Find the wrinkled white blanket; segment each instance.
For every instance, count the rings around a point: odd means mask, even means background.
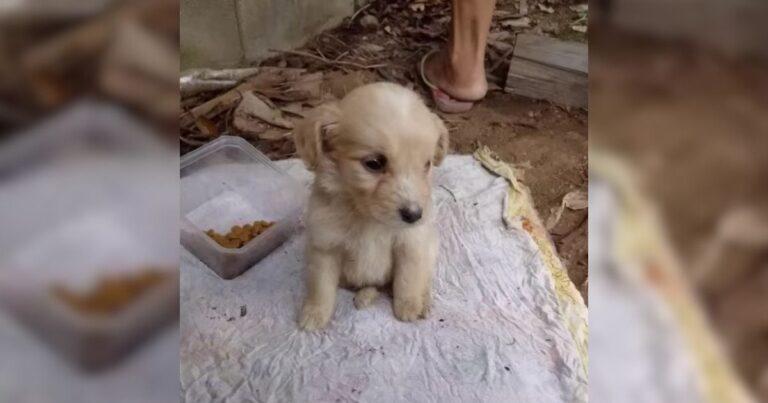
[[[436,172],[435,199],[441,243],[432,311],[427,319],[414,323],[402,323],[393,318],[390,299],[381,297],[373,307],[359,311],[352,306],[352,293],[341,289],[330,327],[318,333],[301,332],[295,324],[303,293],[303,231],[235,280],[223,281],[187,251],[182,251],[181,387],[185,401],[320,402],[572,402],[584,397],[586,375],[572,338],[559,313],[552,279],[541,258],[540,252],[525,231],[507,229],[502,221],[502,210],[509,183],[487,171],[472,156],[450,157]],[[283,166],[294,175],[308,181],[310,177],[298,161],[287,161]]]

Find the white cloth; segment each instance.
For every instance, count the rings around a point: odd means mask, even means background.
[[[302,402],[572,402],[586,387],[586,375],[572,338],[559,313],[553,281],[535,244],[526,232],[506,228],[502,221],[502,208],[509,184],[488,172],[470,156],[450,156],[436,172],[434,193],[441,241],[439,262],[433,288],[433,308],[427,319],[412,323],[399,322],[393,317],[390,298],[382,297],[369,309],[355,310],[351,292],[340,289],[330,326],[321,332],[307,333],[297,329],[296,318],[304,294],[303,273],[303,230],[240,277],[229,281],[220,279],[191,254],[182,250],[181,378],[182,396],[185,401]],[[311,177],[296,160],[281,162],[286,171],[307,182]]]

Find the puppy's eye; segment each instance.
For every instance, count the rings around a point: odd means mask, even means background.
[[[425,165],[425,170],[429,170],[432,164],[432,162],[430,159]]]
[[[378,154],[366,158],[362,160],[362,163],[369,171],[377,173],[383,172],[386,166],[387,160],[385,156]]]

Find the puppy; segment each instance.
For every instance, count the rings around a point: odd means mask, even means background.
[[[319,107],[295,128],[294,137],[298,153],[315,177],[306,218],[308,236],[306,255],[306,296],[299,317],[299,327],[308,330],[324,328],[332,317],[338,286],[357,290],[353,303],[359,309],[369,306],[376,298],[380,287],[392,285],[394,315],[403,322],[425,317],[430,305],[432,277],[437,255],[438,241],[433,222],[433,210],[431,196],[431,179],[433,168],[441,163],[448,151],[448,131],[440,118],[431,112],[416,93],[399,85],[388,83],[374,83],[357,88],[339,102]]]

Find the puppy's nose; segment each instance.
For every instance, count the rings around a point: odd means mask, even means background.
[[[404,221],[407,223],[414,223],[419,220],[422,216],[422,209],[416,206],[409,206],[407,207],[400,208],[399,212],[402,219]]]

